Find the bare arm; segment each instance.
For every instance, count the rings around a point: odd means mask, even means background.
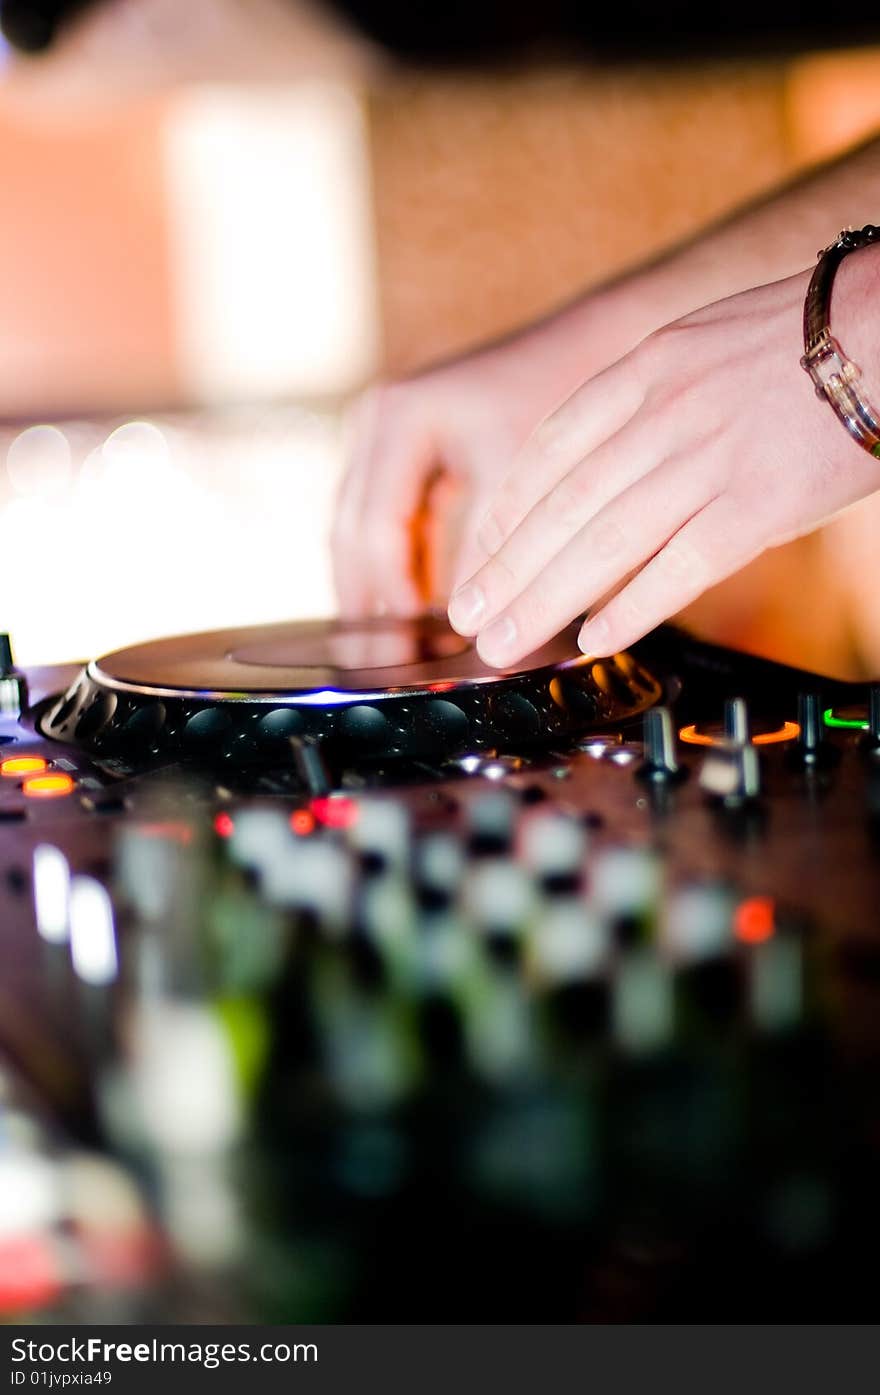
[[[743,290],[790,276],[815,262],[818,249],[829,243],[841,228],[879,221],[880,213],[880,137],[875,137],[840,158],[816,168],[781,189],[741,209],[643,267],[581,297],[536,327],[539,336],[546,333],[560,349],[565,338],[574,352],[585,328],[602,320],[614,357],[628,350],[646,334],[692,310]]]
[[[424,507],[424,486],[439,466],[466,485],[472,502],[459,546],[457,572],[459,581],[476,567],[482,554],[475,536],[478,522],[531,430],[582,384],[630,352],[643,338],[694,310],[747,289],[785,279],[815,264],[816,254],[845,226],[880,221],[880,137],[742,210],[647,265],[578,297],[566,306],[499,343],[406,380],[376,389],[358,418],[353,458],[342,487],[334,537],[334,554],[341,607],[353,613],[418,609],[428,599],[415,580],[411,563],[413,522]]]

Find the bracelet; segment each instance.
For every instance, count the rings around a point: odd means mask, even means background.
[[[841,261],[852,252],[880,241],[880,228],[868,224],[860,230],[845,229],[834,242],[818,253],[818,264],[811,278],[804,305],[804,354],[799,362],[814,382],[816,396],[826,399],[854,439],[874,456],[880,459],[880,415],[873,406],[860,396],[857,386],[862,370],[848,359],[830,330],[830,304],[834,276]]]

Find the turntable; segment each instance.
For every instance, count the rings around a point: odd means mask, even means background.
[[[322,621],[269,625],[179,637],[124,649],[86,665],[66,692],[42,711],[38,726],[45,735],[134,769],[176,761],[237,767],[290,761],[290,741],[316,743],[332,764],[372,763],[417,757],[448,757],[464,751],[504,751],[539,746],[567,746],[582,732],[632,719],[661,698],[661,685],[632,655],[621,654],[600,662],[578,654],[575,625],[537,652],[519,670],[501,673],[482,664],[471,642],[456,635],[439,615],[409,620]]]
[[[18,670],[0,639],[0,1051],[47,1118],[140,1191],[175,1268],[167,1283],[143,1271],[116,1311],[136,1317],[143,1296],[172,1321],[203,1320],[225,1285],[244,1321],[531,1320],[606,1320],[609,1285],[631,1321],[868,1314],[880,1228],[877,1194],[880,961],[876,932],[880,817],[880,685],[843,683],[709,645],[665,626],[626,653],[596,663],[578,654],[574,626],[513,673],[490,671],[440,617],[264,625],[135,645],[75,669]],[[243,1218],[243,1236],[193,1263],[186,1217],[195,1161],[199,1190]],[[53,1308],[34,1304],[36,1318],[104,1312],[77,1258]],[[205,1096],[227,1102],[218,1110],[192,1107]]]

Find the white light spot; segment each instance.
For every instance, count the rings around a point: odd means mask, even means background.
[[[72,879],[70,891],[70,933],[72,962],[77,976],[83,981],[94,986],[104,986],[113,981],[117,975],[118,965],[115,930],[112,904],[107,890],[95,879],[85,876],[77,876]]]
[[[153,423],[145,421],[131,421],[115,429],[106,439],[101,449],[101,455],[106,477],[111,480],[122,476],[128,481],[139,475],[153,486],[156,482],[155,477],[156,472],[166,473],[171,465],[169,444],[163,431]]]
[[[47,1158],[35,1153],[9,1149],[0,1158],[0,1239],[33,1234],[47,1230],[58,1217],[59,1204],[57,1175],[53,1166]]]
[[[40,844],[33,851],[33,891],[36,923],[38,932],[47,943],[59,944],[67,941],[69,930],[70,870],[67,860],[60,850],[48,844]]]
[[[31,498],[47,498],[64,490],[71,481],[72,469],[71,448],[66,436],[59,428],[49,425],[35,425],[19,433],[8,446],[6,466],[9,479],[13,489],[19,496]]]

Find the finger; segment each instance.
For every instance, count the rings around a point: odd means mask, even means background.
[[[338,488],[331,529],[330,543],[334,582],[340,609],[344,614],[357,615],[364,613],[366,604],[364,569],[356,564],[364,488],[369,475],[369,463],[374,445],[375,424],[379,406],[378,390],[370,390],[357,399],[347,413],[344,424],[344,451],[347,462]]]
[[[486,560],[485,550],[479,544],[476,534],[493,496],[493,491],[485,486],[478,490],[467,509],[465,517],[460,528],[458,542],[451,571],[450,595],[454,594],[479,568]]]
[[[341,609],[349,615],[368,615],[384,609],[403,614],[423,608],[413,572],[413,532],[417,526],[426,484],[434,465],[434,444],[426,429],[384,408],[379,397],[353,423],[364,433],[364,439],[356,443],[352,463],[341,491],[332,540],[334,570]]]
[[[508,537],[502,546],[450,599],[449,613],[452,626],[462,634],[473,634],[484,627],[511,602],[600,510],[655,468],[666,452],[655,422],[639,415],[553,485]],[[599,555],[610,555],[621,546],[617,524],[610,519],[592,535],[592,545]]]
[[[486,557],[494,554],[545,493],[567,475],[574,466],[613,436],[637,413],[644,399],[639,379],[625,359],[591,379],[537,427],[521,451],[477,529],[477,541]]]
[[[486,663],[500,667],[511,667],[543,644],[658,551],[710,497],[705,471],[695,469],[691,454],[668,461],[615,498],[584,526],[498,616],[477,635],[477,650]]]
[[[738,570],[762,551],[764,546],[748,528],[739,507],[725,494],[714,500],[688,521],[615,597],[585,623],[579,634],[578,644],[583,651],[595,657],[608,656],[627,647],[701,595],[705,590]]]

